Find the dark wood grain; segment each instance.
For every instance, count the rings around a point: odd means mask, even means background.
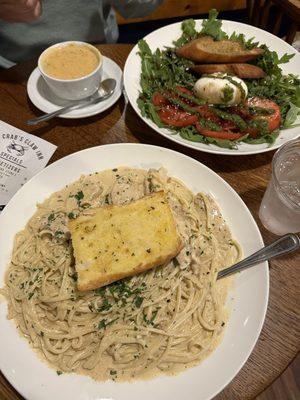
[[[139,119],[130,105],[126,105],[123,97],[109,110],[102,114],[82,120],[70,120],[56,119],[35,127],[28,127],[25,120],[41,114],[30,102],[26,93],[26,82],[30,73],[35,66],[36,62],[28,62],[0,73],[0,114],[2,120],[28,132],[48,140],[58,146],[51,162],[79,150],[108,143],[135,142],[155,144],[176,150],[186,154],[203,163],[223,177],[239,194],[250,210],[261,230],[265,243],[271,242],[275,237],[263,228],[258,218],[258,209],[270,175],[270,165],[274,152],[248,156],[225,156],[209,154],[188,149],[174,143],[160,136]],[[254,398],[276,379],[293,359],[300,347],[299,288],[300,258],[299,253],[272,261],[270,265],[270,299],[265,323],[258,342],[245,366],[229,385],[215,398],[219,400],[245,400]],[[113,58],[122,68],[132,45],[101,45],[99,47],[103,54]],[[0,400],[18,400],[22,399],[1,374],[0,379]]]
[[[275,400],[279,399],[286,400],[295,400],[300,399],[300,355],[298,352],[298,355],[291,365],[284,372],[276,381],[261,394],[257,398],[256,400]]]

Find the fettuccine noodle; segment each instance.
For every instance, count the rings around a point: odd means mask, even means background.
[[[240,257],[240,247],[232,238],[229,230],[214,200],[209,196],[202,193],[195,195],[181,182],[168,176],[164,169],[147,171],[122,167],[88,175],[55,193],[41,204],[24,229],[16,235],[11,262],[6,275],[6,286],[2,291],[8,300],[9,318],[13,318],[19,330],[31,344],[58,372],[73,372],[87,374],[98,380],[112,379],[121,380],[150,376],[160,373],[173,373],[197,364],[217,346],[226,322],[224,307],[227,286],[216,281],[217,271],[236,262]],[[184,247],[175,259],[167,264],[97,290],[81,293],[76,290],[76,276],[70,236],[67,226],[68,218],[73,218],[91,208],[112,204],[124,204],[159,190],[166,192]]]

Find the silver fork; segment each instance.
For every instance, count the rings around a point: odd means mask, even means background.
[[[239,272],[243,270],[251,267],[260,263],[271,259],[294,251],[300,248],[300,238],[295,234],[291,233],[283,236],[269,245],[264,247],[260,250],[251,255],[243,260],[229,267],[222,270],[218,273],[217,279]]]

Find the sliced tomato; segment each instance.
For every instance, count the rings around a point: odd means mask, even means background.
[[[240,133],[236,133],[229,131],[215,131],[204,128],[198,123],[196,123],[196,128],[198,131],[198,132],[204,136],[220,139],[234,140],[239,139],[244,135]]]
[[[240,117],[246,121],[251,119],[252,117],[248,109],[248,107],[244,106],[245,107],[237,106],[233,106],[228,109],[232,114],[236,114],[240,116]]]
[[[227,120],[221,120],[219,123],[219,124],[222,129],[222,130],[229,131],[238,130],[238,129],[234,122]]]
[[[166,106],[161,109],[158,113],[159,116],[162,122],[167,125],[178,127],[183,127],[191,125],[194,125],[198,120],[198,119],[197,115],[188,113],[189,112],[184,111],[172,106]]]
[[[211,111],[210,110],[208,105],[202,105],[204,106],[199,106],[195,107],[195,110],[197,110],[201,116],[202,117],[216,123],[218,123],[220,122],[220,118],[217,116]]]
[[[263,119],[267,121],[268,123],[268,128],[270,132],[274,131],[276,129],[280,126],[281,119],[280,110],[279,106],[274,102],[270,100],[262,98],[256,97],[251,97],[253,98],[249,98],[246,102],[246,106],[251,107],[258,107],[268,109],[272,109],[274,113],[270,115],[266,115],[252,116],[252,119]]]
[[[176,86],[176,90],[184,94],[191,96],[193,96],[193,92],[190,90],[182,86]]]
[[[169,104],[168,99],[162,95],[162,94],[158,92],[154,92],[154,94],[152,96],[152,103],[156,106],[163,106]]]

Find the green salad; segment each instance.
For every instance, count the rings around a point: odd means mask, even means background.
[[[203,21],[202,28],[200,32],[195,29],[195,22],[192,18],[181,23],[182,35],[174,41],[172,47],[166,47],[162,50],[158,49],[152,52],[145,40],[140,40],[138,44],[141,61],[141,73],[140,82],[141,90],[137,103],[142,115],[150,119],[160,128],[168,128],[171,134],[179,134],[182,138],[191,141],[217,145],[224,148],[236,149],[240,142],[254,144],[267,143],[271,146],[275,141],[281,129],[289,128],[294,125],[300,110],[300,78],[292,74],[284,75],[279,64],[287,63],[295,54],[284,54],[280,59],[276,52],[269,49],[266,45],[255,42],[255,38],[246,39],[244,34],[235,32],[229,37],[222,29],[222,21],[217,19],[217,10],[211,10],[208,19]],[[212,104],[195,91],[195,85],[200,77],[192,69],[196,63],[190,59],[178,55],[177,50],[191,41],[204,36],[213,38],[214,43],[224,39],[241,43],[245,49],[263,49],[263,54],[247,63],[262,69],[265,77],[258,79],[243,79],[247,92],[247,96],[238,80],[230,74],[204,74],[200,75],[203,82],[210,82],[213,78],[218,80],[222,79],[226,80],[221,90],[223,103]],[[239,104],[229,104],[233,97],[233,89],[229,82],[240,88],[240,95],[241,99]]]

